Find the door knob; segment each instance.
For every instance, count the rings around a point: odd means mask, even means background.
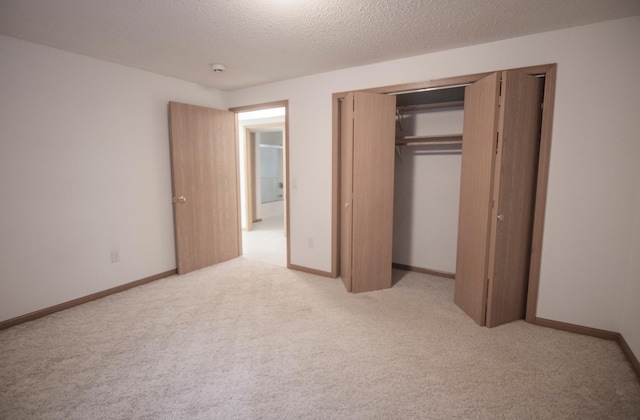
[[[350,205],[348,204],[350,203],[345,203],[345,208],[347,208],[348,209]]]
[[[498,214],[497,218],[499,221],[503,221],[504,219],[504,215],[502,214]]]
[[[178,203],[184,204],[186,202],[186,198],[183,196],[181,196],[177,198],[175,197],[173,198],[173,202],[175,203],[180,202]]]

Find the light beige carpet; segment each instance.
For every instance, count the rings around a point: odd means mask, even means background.
[[[0,332],[0,419],[128,419],[135,418],[166,419],[198,418],[203,419],[326,419],[500,419],[538,419],[637,418],[640,414],[640,382],[616,343],[516,322],[493,329],[478,327],[452,303],[453,281],[396,270],[397,284],[389,290],[354,295],[346,293],[339,279],[323,278],[256,261],[240,258],[186,275],[171,277]]]
[[[259,222],[254,222],[251,231],[242,230],[242,243],[243,251],[242,253],[245,258],[285,267],[287,266],[286,247],[286,237],[284,231],[284,215],[264,219]]]

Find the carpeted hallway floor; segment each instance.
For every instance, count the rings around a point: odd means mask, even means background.
[[[286,267],[287,265],[287,258],[286,254],[287,250],[286,241],[286,237],[284,231],[284,217],[283,215],[267,218],[259,222],[254,222],[251,231],[242,230],[242,238],[243,256],[248,259]]]
[[[174,276],[0,332],[0,419],[256,419],[471,419],[601,419],[605,418],[632,419],[640,416],[640,382],[616,343],[516,322],[492,329],[478,327],[453,304],[453,280],[394,270],[398,282],[389,290],[354,295],[346,293],[339,279],[328,279],[245,258],[239,258],[183,276]]]

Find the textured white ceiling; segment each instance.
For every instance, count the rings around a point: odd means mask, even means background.
[[[227,90],[310,74],[405,57],[640,14],[640,0],[307,0],[0,0],[0,33],[6,35],[201,84]],[[224,63],[228,71],[214,74],[208,66],[212,63]]]

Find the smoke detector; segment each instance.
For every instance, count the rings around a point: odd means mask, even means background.
[[[226,69],[226,67],[222,64],[217,64],[215,63],[210,65],[211,69],[214,73],[220,72],[224,72]]]

